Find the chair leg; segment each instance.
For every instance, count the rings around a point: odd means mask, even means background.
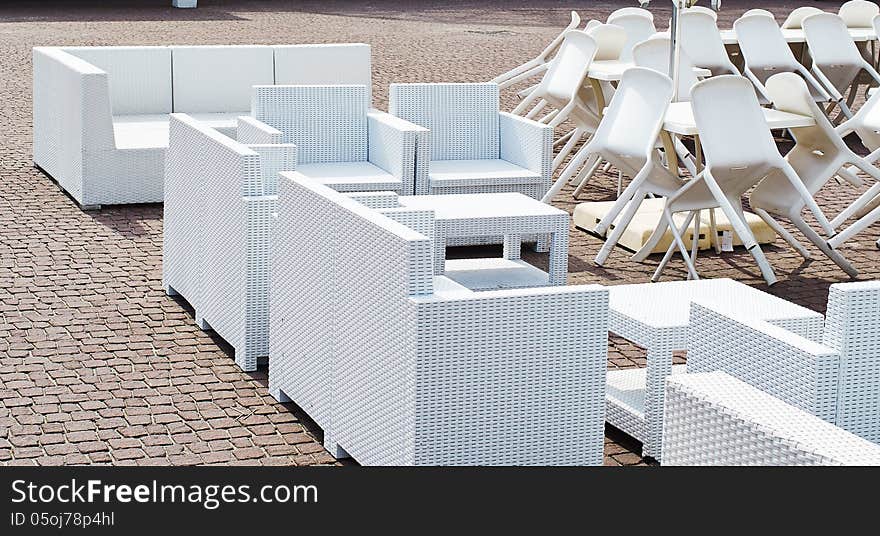
[[[751,206],[752,210],[787,243],[804,258],[810,260],[812,257],[808,250],[804,248],[794,236],[782,227],[780,223],[773,218],[769,213],[762,209]]]
[[[830,247],[826,241],[817,233],[801,218],[793,218],[792,223],[815,245],[827,256],[845,272],[852,278],[858,277],[858,271],[839,253]]]
[[[526,113],[525,118],[530,119],[534,119],[546,106],[548,104],[546,100],[540,99],[530,111]]]
[[[697,211],[690,212],[684,222],[680,229],[675,226],[672,214],[668,209],[664,209],[664,215],[670,230],[673,235],[673,240],[664,257],[651,278],[651,282],[657,282],[666,266],[674,253],[676,246],[679,250],[687,266],[689,279],[697,280],[699,277],[682,237],[682,234],[686,232]]]
[[[836,249],[840,245],[877,221],[880,221],[880,207],[878,207],[873,210],[836,235],[832,238],[828,240],[828,245],[832,248]]]
[[[630,182],[623,194],[619,196],[617,200],[609,211],[596,226],[594,231],[601,236],[606,234],[611,225],[620,213],[625,208],[628,201],[636,196],[636,193],[640,191],[641,187],[647,179],[651,169],[651,164],[649,161]]]
[[[565,134],[564,134],[554,141],[553,146],[554,148],[567,142],[572,136],[577,129],[573,129]]]
[[[555,171],[569,155],[580,140],[583,132],[580,128],[576,128],[573,132],[568,141],[556,156],[553,161],[552,166],[552,170]]]
[[[870,188],[861,195],[832,220],[831,224],[835,229],[840,227],[843,223],[861,211],[867,206],[868,206],[875,197],[880,194],[880,183],[877,183]]]
[[[695,215],[694,222],[694,233],[692,238],[691,251],[691,257],[694,263],[697,259],[699,250],[699,241],[701,218],[701,211],[697,210]]]
[[[601,248],[594,261],[597,265],[602,266],[619,240],[621,235],[629,224],[641,205],[645,195],[643,191],[639,191],[629,202],[619,220]]]
[[[573,182],[577,182],[577,186],[572,194],[574,198],[578,198],[581,194],[591,179],[595,174],[603,159],[599,158],[591,166],[585,166]]]

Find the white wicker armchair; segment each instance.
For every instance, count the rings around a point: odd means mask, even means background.
[[[394,191],[403,194],[413,194],[416,140],[425,129],[381,112],[368,109],[368,87],[360,85],[278,85],[273,86],[256,86],[253,91],[252,112],[254,119],[280,132],[285,143],[294,143],[298,149],[298,171],[309,178],[339,191]],[[248,133],[244,132],[238,137],[241,142],[248,143],[252,141]]]
[[[824,333],[812,341],[762,322],[743,318],[733,318],[710,307],[696,303],[692,306],[689,342],[688,373],[724,371],[778,398],[870,441],[880,444],[880,320],[880,281],[833,284],[830,288]]]
[[[677,375],[667,379],[663,442],[663,465],[669,465],[880,465],[880,447],[784,402],[723,372]]]
[[[472,292],[442,276],[433,276],[432,212],[395,208],[395,197],[382,194],[340,194],[297,173],[283,173],[279,186],[278,218],[273,233],[269,392],[281,401],[294,401],[324,429],[324,444],[335,456],[348,454],[364,465],[571,465],[602,464],[608,309],[607,290],[598,286],[569,286],[481,292]],[[533,444],[521,441],[523,429],[539,430],[550,440]]]
[[[252,85],[280,83],[347,83],[370,85],[370,46],[363,44],[341,44],[333,45],[236,46],[35,47],[33,53],[34,164],[46,172],[85,209],[107,204],[163,202],[163,164],[168,143],[169,113],[182,111],[234,138],[239,115],[248,115]]]
[[[244,146],[185,114],[172,114],[170,121],[170,140],[165,171],[166,200],[164,210],[163,285],[169,295],[181,294],[194,307],[197,324],[203,329],[213,329],[234,348],[236,363],[245,371],[256,370],[258,358],[268,356],[268,304],[270,224],[277,200],[277,179],[279,171],[296,169],[296,146],[280,143],[280,133],[265,130],[261,144]],[[242,129],[258,130],[251,119],[242,117]]]
[[[503,192],[519,192],[540,200],[550,187],[552,155],[552,128],[528,119],[499,111],[499,89],[496,83],[438,84],[390,84],[389,113],[426,128],[430,131],[419,139],[416,175],[416,194],[437,194]]]

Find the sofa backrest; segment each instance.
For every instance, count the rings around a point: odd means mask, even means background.
[[[250,107],[252,85],[274,84],[273,48],[268,46],[170,46],[173,59],[173,108],[175,112],[199,113],[247,111]]]
[[[815,342],[765,321],[731,315],[718,306],[705,301],[695,300],[691,304],[688,334],[688,373],[700,373],[721,370],[790,404],[834,424],[837,403],[840,355],[836,349]]]
[[[832,284],[829,291],[824,339],[824,344],[840,351],[840,375],[836,421],[837,425],[867,440],[880,444],[880,280]]]
[[[305,86],[264,86],[254,86],[251,113],[254,118],[282,132],[284,143],[294,143],[298,149],[298,159],[300,164],[327,162],[348,162],[367,161],[368,152],[366,87],[349,85]]]
[[[363,85],[367,88],[366,96],[368,107],[371,102],[371,49],[369,45],[357,43],[337,44],[276,45],[272,47],[274,51],[274,62],[275,84],[284,85],[317,85],[340,84]]]
[[[172,64],[171,49],[166,47],[132,46],[106,47],[65,47],[63,50],[95,66],[108,73],[112,112],[113,115],[145,114],[157,114],[170,113],[172,109],[172,89],[171,78]]]
[[[499,127],[499,89],[496,83],[433,84],[429,83],[391,84],[389,98],[389,113],[400,118],[428,129],[432,160],[498,159],[500,154]]]

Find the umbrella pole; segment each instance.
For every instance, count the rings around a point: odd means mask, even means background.
[[[680,10],[687,0],[672,0],[673,4],[670,32],[671,43],[670,50],[670,71],[669,75],[673,82],[673,102],[678,101],[679,72],[681,51],[680,36],[680,25],[679,18]]]

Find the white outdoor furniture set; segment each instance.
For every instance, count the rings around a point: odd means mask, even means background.
[[[269,392],[279,400],[296,402],[324,431],[324,444],[334,456],[350,455],[363,465],[599,465],[603,460],[604,392],[607,345],[608,290],[599,286],[555,286],[475,292],[434,271],[435,215],[391,194],[340,194],[298,173],[283,173],[279,181],[278,220],[274,223],[269,374]],[[538,431],[550,441],[523,443],[523,430]]]
[[[371,88],[370,47],[364,44],[329,45],[50,47],[33,48],[34,164],[45,171],[82,207],[116,204],[163,202],[163,168],[168,140],[169,113],[184,112],[234,138],[238,116],[249,114],[252,86],[263,84],[360,84]]]

